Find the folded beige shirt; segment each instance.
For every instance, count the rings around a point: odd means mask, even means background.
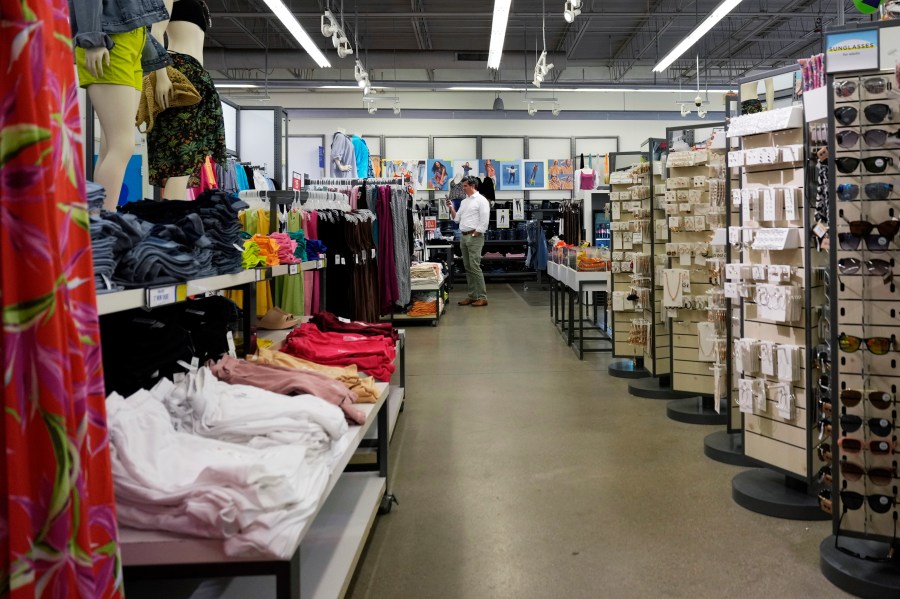
[[[303,370],[317,372],[342,383],[350,390],[356,393],[359,403],[377,403],[379,392],[375,385],[375,380],[371,377],[360,378],[356,364],[343,367],[335,367],[323,365],[295,357],[283,352],[263,348],[259,348],[256,356],[248,356],[248,361],[255,361],[266,364],[273,364]]]

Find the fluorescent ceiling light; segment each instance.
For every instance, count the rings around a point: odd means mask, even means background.
[[[303,28],[298,21],[281,0],[264,0],[265,3],[273,13],[282,23],[288,31],[301,45],[317,64],[320,68],[328,68],[332,66],[326,57]]]
[[[219,89],[249,89],[258,88],[259,86],[255,84],[224,83],[215,83],[215,86]]]
[[[507,87],[483,87],[461,86],[455,86],[447,88],[448,91],[488,91],[492,92],[507,91],[521,91],[521,88]]]
[[[724,17],[740,4],[742,0],[725,0],[715,8],[700,25],[699,25],[686,37],[664,58],[653,68],[653,72],[660,72],[664,71],[677,59],[689,49],[717,24]]]
[[[512,0],[494,0],[494,8],[492,25],[492,29],[487,66],[490,69],[499,69],[506,33],[509,14]]]

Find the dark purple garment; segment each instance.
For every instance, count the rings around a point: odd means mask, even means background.
[[[378,192],[376,209],[379,229],[377,254],[379,292],[380,300],[380,312],[382,316],[391,313],[393,304],[399,299],[399,293],[394,250],[393,221],[391,205],[392,191],[390,186],[380,186],[377,191]]]

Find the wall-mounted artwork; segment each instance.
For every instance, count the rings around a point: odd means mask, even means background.
[[[497,184],[497,161],[490,159],[484,159],[479,161],[479,177],[489,177],[494,180],[496,188]]]
[[[523,173],[524,181],[524,189],[544,189],[547,187],[546,174],[546,163],[542,160],[525,160]]]
[[[551,159],[547,161],[547,169],[548,181],[547,188],[553,190],[574,190],[574,168],[572,159]]]
[[[384,160],[382,174],[383,177],[391,178],[402,177],[414,181],[416,189],[421,190],[427,189],[428,178],[427,175],[427,160]]]
[[[463,160],[453,160],[452,163],[453,178],[459,180],[463,177],[470,176],[479,176],[480,162],[478,159],[467,159]]]
[[[451,162],[441,159],[428,159],[426,168],[427,180],[424,189],[440,191],[448,191],[450,181],[453,176],[453,168]]]
[[[503,161],[497,162],[497,172],[496,187],[498,191],[513,190],[523,190],[523,178],[522,174],[523,164],[521,160],[515,161]]]

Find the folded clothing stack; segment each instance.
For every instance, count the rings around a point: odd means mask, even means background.
[[[242,254],[242,268],[246,270],[261,267],[265,267],[267,264],[267,258],[261,254],[259,246],[256,242],[251,239],[246,239],[243,243],[244,250]]]
[[[303,230],[293,232],[289,232],[289,236],[296,244],[294,255],[300,261],[307,260],[307,242]]]
[[[282,349],[285,353],[321,364],[331,366],[342,366],[354,364],[361,370],[381,381],[389,381],[395,369],[394,362],[396,353],[394,341],[388,337],[321,331],[312,323],[304,323],[289,334]]]
[[[102,210],[106,195],[105,187],[91,181],[86,181],[86,198],[88,209],[92,212],[98,212]]]
[[[320,331],[327,332],[332,332],[349,333],[368,336],[381,336],[390,338],[395,343],[399,338],[399,333],[390,323],[384,322],[373,323],[361,321],[352,321],[342,320],[332,313],[325,311],[315,313],[311,317],[311,321]]]
[[[307,240],[306,245],[306,260],[309,261],[318,260],[320,254],[325,254],[328,248],[319,240]]]
[[[505,257],[503,253],[497,252],[487,252],[481,256],[484,259],[501,259]]]
[[[355,394],[357,403],[376,403],[380,395],[373,378],[366,376],[360,376],[358,369],[355,364],[339,367],[322,365],[295,357],[280,351],[275,351],[259,347],[256,355],[248,359],[258,363],[276,365],[304,372],[316,372],[340,383]]]
[[[430,262],[412,262],[410,269],[410,280],[412,284],[431,283],[440,283],[442,275],[441,264]]]
[[[98,292],[107,292],[121,290],[122,286],[114,283],[115,270],[122,255],[133,248],[135,239],[140,240],[144,235],[136,217],[123,217],[119,219],[102,218],[98,215],[92,215],[89,222],[91,237],[95,278],[95,286]]]
[[[278,259],[280,264],[293,264],[301,261],[295,255],[297,246],[297,242],[292,239],[291,236],[285,233],[274,233],[269,236],[274,240],[278,247]]]
[[[252,241],[257,244],[259,250],[259,254],[266,259],[266,266],[276,266],[280,264],[279,259],[279,244],[270,236],[257,234],[252,237]]]
[[[240,234],[242,229],[238,216],[239,211],[248,208],[247,204],[236,198],[218,190],[206,190],[195,201],[183,202],[144,200],[120,206],[119,211],[135,215],[146,221],[160,225],[172,225],[188,229],[188,238],[196,240],[204,237],[203,247],[212,251],[212,265],[216,274],[231,274],[241,271],[241,253],[236,249],[242,245]],[[184,220],[190,215],[194,215],[198,218]]]
[[[526,255],[525,253],[516,253],[508,252],[505,257],[507,258],[516,259],[523,259],[527,256]]]
[[[181,534],[224,539],[224,552],[231,556],[270,556],[284,560],[291,558],[310,517],[314,514],[329,480],[330,464],[325,456],[315,459],[304,445],[281,445],[259,448],[196,435],[185,429],[177,430],[163,401],[152,392],[142,389],[126,399],[114,392],[106,401],[118,521],[123,525],[150,530],[167,530]],[[280,418],[281,404],[254,400],[241,413],[255,418],[265,414],[274,419]],[[345,425],[340,409],[325,405],[337,413],[341,424]],[[292,397],[283,399],[299,405]]]

